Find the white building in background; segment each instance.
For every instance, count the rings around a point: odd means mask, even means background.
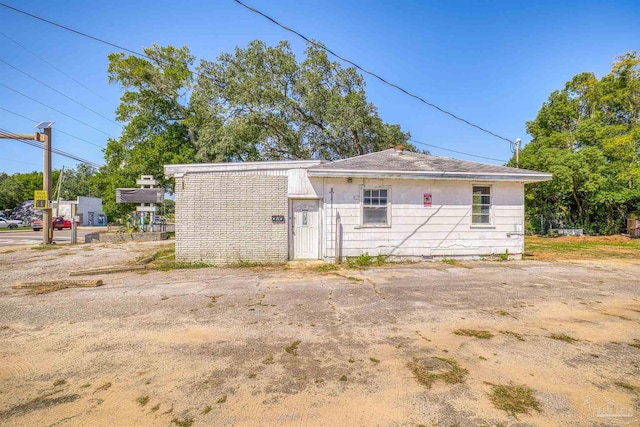
[[[76,201],[61,201],[58,209],[57,210],[57,216],[62,216],[68,219],[71,219],[71,204],[77,204],[76,215],[78,216],[79,224],[85,226],[96,226],[107,225],[107,219],[102,210],[102,198],[78,196]],[[52,202],[53,214],[56,215],[56,208],[57,202]]]
[[[470,258],[504,254],[517,258],[521,257],[524,249],[524,184],[551,180],[551,174],[521,169],[483,164],[404,151],[397,148],[332,162],[312,161],[287,161],[173,165],[165,165],[165,175],[175,178],[176,230],[176,259],[183,261],[201,261],[220,264],[242,261],[280,262],[295,259],[322,259],[328,261],[364,254],[389,256],[393,258],[422,259],[458,257]]]

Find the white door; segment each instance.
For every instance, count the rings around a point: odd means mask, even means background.
[[[319,259],[319,205],[318,200],[292,200],[292,211],[293,211],[291,228],[292,232],[293,255],[293,259]]]

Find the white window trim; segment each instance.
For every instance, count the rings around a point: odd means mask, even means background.
[[[495,228],[494,203],[494,185],[490,183],[478,182],[471,182],[470,189],[471,196],[470,211],[470,228]],[[476,223],[473,222],[473,188],[478,186],[483,187],[489,187],[490,202],[489,217],[490,222],[488,224]]]
[[[391,194],[391,186],[373,185],[374,186],[362,185],[360,187],[360,210],[359,208],[360,215],[359,226],[355,228],[391,228],[392,211]],[[364,190],[387,190],[387,224],[363,224],[364,216]]]

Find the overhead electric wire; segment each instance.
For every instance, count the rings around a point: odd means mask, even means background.
[[[46,83],[42,81],[22,70],[15,66],[0,58],[0,62],[10,67],[31,79],[52,90],[62,96],[68,99],[78,105],[112,123],[118,126],[122,127],[122,125],[114,121],[108,117],[83,104],[75,99],[69,96]]]
[[[429,144],[419,141],[412,139],[410,139],[407,141],[422,145],[435,148],[442,150],[451,152],[468,156],[478,158],[500,162],[507,163],[508,161],[503,160],[494,158],[477,155],[460,151],[454,150],[431,144]]]
[[[102,149],[106,148],[95,143],[85,139],[74,135],[64,131],[56,127],[56,132],[61,133],[73,138],[87,143]],[[9,113],[22,118],[33,123],[37,123],[38,120],[33,119],[12,111],[0,106],[0,110],[2,110]]]
[[[44,103],[21,92],[4,84],[5,83],[0,83],[0,87],[1,86],[37,103],[44,106],[65,116],[84,125],[115,139],[116,137],[93,126],[83,121],[61,111]]]
[[[33,140],[30,140],[20,137],[20,135],[2,128],[0,128],[0,134],[8,135],[12,137],[11,139],[27,144],[40,149],[45,150],[44,144],[38,142]],[[80,157],[64,151],[55,148],[51,148],[51,152],[55,154],[63,156],[82,163],[98,168],[103,165],[84,159]]]
[[[329,53],[335,57],[353,66],[359,70],[379,80],[385,84],[392,87],[417,100],[453,118],[479,130],[495,137],[503,140],[511,144],[514,142],[509,139],[473,123],[451,112],[444,109],[405,89],[398,85],[387,80],[379,75],[360,66],[354,62],[336,53],[332,50],[316,42],[297,31],[289,27],[282,24],[273,18],[258,10],[246,4],[239,0],[233,0],[237,3],[249,10],[260,15],[283,29],[296,35],[314,46],[323,50]]]
[[[117,105],[101,95],[94,91],[90,88],[61,69],[57,67],[52,63],[43,58],[20,43],[6,34],[1,31],[0,30],[0,34],[17,45],[31,54],[49,66],[65,76],[83,88],[97,97],[101,98],[104,101],[112,106],[116,107]]]
[[[27,12],[4,3],[0,2],[0,6],[10,9],[16,12],[20,13],[49,24],[77,34],[94,40],[107,45],[126,51],[135,55],[149,58],[145,54],[138,52],[132,50],[107,41],[90,35],[58,23],[54,22],[33,14]]]

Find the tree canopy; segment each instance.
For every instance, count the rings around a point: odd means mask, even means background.
[[[520,153],[520,167],[553,173],[553,180],[528,186],[526,193],[527,214],[540,214],[563,219],[567,225],[584,228],[588,231],[606,234],[623,232],[625,225],[625,219],[628,213],[640,210],[640,59],[636,52],[630,52],[617,58],[610,73],[599,80],[593,73],[582,73],[573,77],[562,90],[554,91],[543,105],[535,119],[527,123],[527,128],[533,139]]]
[[[276,46],[268,46],[260,41],[253,41],[245,48],[236,48],[233,53],[224,53],[214,61],[201,60],[195,68],[196,59],[187,48],[153,46],[144,50],[147,59],[115,52],[109,56],[109,82],[120,85],[124,91],[116,118],[125,124],[121,138],[109,140],[105,153],[105,164],[93,181],[103,195],[106,213],[110,217],[119,216],[128,208],[115,205],[115,188],[131,186],[141,174],[152,174],[169,190],[172,183],[164,177],[162,165],[180,163],[305,159],[332,160],[381,150],[393,145],[403,144],[409,149],[415,148],[407,142],[410,135],[402,131],[399,125],[387,124],[379,117],[375,106],[366,100],[365,81],[354,68],[343,68],[338,62],[330,61],[325,51],[311,44],[307,46],[304,60],[298,61],[288,43],[283,41]]]

